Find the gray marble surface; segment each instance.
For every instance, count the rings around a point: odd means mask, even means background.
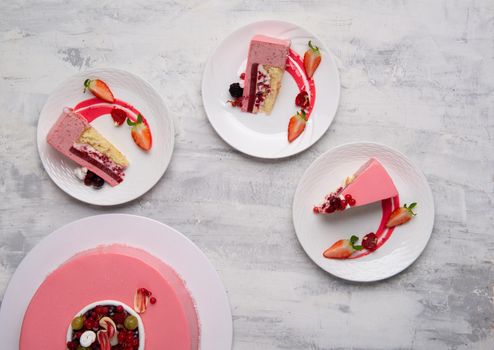
[[[96,8],[83,1],[1,1],[0,6],[0,104],[2,112],[0,144],[0,297],[21,260],[41,239],[60,226],[86,216],[110,212],[133,213],[153,218],[173,226],[194,241],[216,266],[230,298],[234,324],[234,349],[494,349],[494,266],[493,211],[494,153],[494,2],[490,0],[464,1],[309,1],[199,0],[177,1],[98,1]],[[369,284],[354,284],[335,279],[315,266],[299,246],[291,221],[291,205],[296,185],[306,167],[320,154],[338,144],[361,140],[382,142],[403,152],[422,168],[432,188],[437,206],[434,233],[422,256],[408,269],[390,280]],[[242,155],[224,143],[208,123],[201,101],[200,84],[205,62],[215,46],[233,30],[252,21],[271,18],[297,22],[317,34],[332,49],[339,66],[342,88],[340,106],[331,128],[315,146],[298,156],[278,161],[263,161]],[[52,88],[73,73],[89,68],[105,66],[125,69],[143,76],[159,90],[172,112],[176,127],[176,148],[169,170],[153,190],[129,204],[111,208],[91,207],[70,198],[55,186],[42,168],[35,145],[37,117]]]

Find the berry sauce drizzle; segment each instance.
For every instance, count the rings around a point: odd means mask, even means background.
[[[149,125],[145,117],[135,107],[122,100],[116,99],[113,104],[107,102],[98,98],[92,98],[80,102],[74,107],[74,111],[84,116],[88,122],[91,122],[97,118],[103,115],[110,114],[113,108],[117,106],[125,110],[129,119],[134,122],[137,120],[137,115],[141,114],[143,123],[149,127]]]
[[[308,120],[313,109],[315,103],[316,97],[316,90],[314,80],[313,78],[309,78],[307,77],[302,59],[296,52],[291,49],[289,51],[289,55],[287,59],[286,71],[292,76],[296,83],[300,91],[307,91],[308,86],[309,100],[309,106],[306,112],[307,121]]]
[[[380,248],[391,236],[394,230],[394,227],[388,228],[386,226],[387,221],[393,210],[393,208],[398,208],[400,205],[399,195],[395,196],[395,197],[382,200],[381,204],[383,212],[381,222],[378,229],[375,233],[378,239],[377,244],[376,250]],[[348,259],[354,259],[363,257],[373,252],[366,249],[363,249],[352,254]]]

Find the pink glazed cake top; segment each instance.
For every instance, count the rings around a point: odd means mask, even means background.
[[[356,200],[356,206],[360,206],[368,204],[397,196],[398,192],[391,178],[386,170],[378,160],[371,158],[363,165],[359,169],[354,175],[354,180],[345,187],[341,193],[342,196],[349,194]]]
[[[66,333],[72,319],[85,306],[99,300],[116,300],[132,306],[135,291],[139,288],[145,288],[151,291],[158,301],[152,305],[141,315],[144,325],[146,349],[155,349],[196,350],[199,346],[199,323],[193,300],[184,283],[174,270],[157,258],[142,250],[122,245],[112,245],[99,247],[79,254],[70,259],[49,275],[37,290],[28,307],[23,320],[20,339],[20,350],[51,349],[66,349]]]

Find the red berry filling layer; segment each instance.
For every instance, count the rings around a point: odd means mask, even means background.
[[[116,164],[109,158],[107,156],[89,148],[84,146],[75,148],[77,147],[72,146],[69,150],[72,153],[95,166],[111,177],[119,183],[123,181],[124,175],[124,169],[120,166]]]

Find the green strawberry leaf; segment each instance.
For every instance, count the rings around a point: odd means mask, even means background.
[[[352,235],[350,239],[350,243],[353,249],[356,250],[361,250],[364,248],[360,245],[355,245],[355,243],[357,243],[359,239],[359,237],[354,235]]]
[[[133,122],[130,118],[127,118],[127,124],[130,126],[134,126],[138,123]]]

